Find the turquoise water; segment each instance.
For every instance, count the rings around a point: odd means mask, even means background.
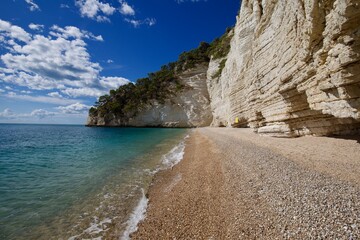
[[[141,194],[141,190],[147,187],[155,170],[162,164],[161,160],[164,154],[170,151],[184,138],[187,131],[180,129],[112,128],[88,128],[81,126],[57,125],[20,125],[0,124],[0,239],[67,239],[71,237],[75,239],[102,237],[109,238],[117,238],[126,227],[126,221]]]

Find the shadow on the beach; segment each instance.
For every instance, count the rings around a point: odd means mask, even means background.
[[[360,135],[358,134],[354,135],[336,135],[330,136],[328,137],[339,139],[350,140],[354,140],[358,143],[360,144]]]

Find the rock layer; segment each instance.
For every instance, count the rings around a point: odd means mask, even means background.
[[[211,60],[208,74],[208,83],[213,115],[213,126],[230,126],[236,117],[242,119],[259,133],[280,136],[290,137],[310,134],[315,135],[325,135],[358,131],[360,123],[360,0],[319,0],[309,1],[299,0],[279,1],[243,0],[241,9],[234,31],[234,36],[231,42],[231,48],[224,68],[220,77],[213,79],[213,73],[219,65],[220,60]]]
[[[206,83],[207,83],[206,73],[208,68],[207,65],[198,65],[196,68],[190,69],[182,73],[177,76],[182,84],[185,86],[184,89],[174,96],[172,96],[165,100],[165,103],[160,103],[157,101],[152,101],[144,107],[133,117],[128,119],[115,116],[105,118],[103,117],[90,115],[88,119],[87,125],[94,126],[122,126],[145,127],[194,127],[209,126],[212,120],[212,116],[210,108],[210,101]]]

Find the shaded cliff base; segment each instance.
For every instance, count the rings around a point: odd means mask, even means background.
[[[303,239],[317,238],[326,239],[358,239],[360,235],[360,181],[360,140],[348,139],[306,137],[293,139],[265,138],[253,133],[250,129],[212,128],[195,129],[186,143],[184,159],[171,170],[161,172],[157,175],[149,192],[149,205],[145,221],[140,223],[138,231],[132,235],[132,239],[280,239],[284,238]]]

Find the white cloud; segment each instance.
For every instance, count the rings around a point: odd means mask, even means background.
[[[71,97],[76,98],[85,96],[98,97],[107,93],[109,91],[107,91],[103,89],[86,87],[84,88],[67,88],[61,91],[63,93]]]
[[[63,98],[63,96],[58,92],[51,92],[47,94],[48,96],[58,98]]]
[[[30,11],[36,11],[36,10],[40,11],[40,10],[39,6],[35,3],[34,2],[33,0],[25,0],[25,2],[29,4],[29,7]]]
[[[70,6],[66,4],[60,4],[60,8],[70,8]]]
[[[44,96],[39,96],[23,95],[19,95],[14,92],[10,92],[5,95],[2,95],[8,98],[26,101],[34,102],[38,102],[52,104],[61,105],[65,105],[72,104],[78,102],[78,100],[69,99],[63,98],[54,97]]]
[[[30,29],[42,32],[44,28],[44,25],[31,23],[30,22],[29,27]]]
[[[114,61],[110,59],[109,58],[106,62],[110,64],[114,62]]]
[[[38,122],[39,119],[51,118],[54,120],[55,118],[64,120],[64,118],[67,119],[69,115],[72,115],[71,118],[78,117],[85,118],[87,114],[86,114],[90,106],[85,105],[80,103],[77,103],[63,107],[60,106],[55,108],[58,111],[50,111],[43,109],[35,109],[28,113],[17,113],[13,112],[10,108],[5,108],[0,114],[0,119],[15,120],[15,122],[21,121],[30,122]]]
[[[152,18],[149,18],[145,19],[145,24],[151,26],[155,25],[156,23],[156,19]]]
[[[33,110],[30,114],[30,116],[36,117],[40,119],[46,118],[47,117],[56,115],[56,113],[54,112],[50,112],[46,110],[42,109],[35,109],[37,110]]]
[[[27,42],[31,40],[31,35],[28,33],[23,29],[21,27],[15,26],[6,21],[4,21],[0,19],[0,34],[3,38],[3,42],[4,41],[9,38],[12,38],[9,40],[15,40],[25,42]]]
[[[7,108],[2,112],[0,112],[0,117],[6,118],[10,118],[14,116],[14,114],[12,110],[8,108]]]
[[[79,9],[82,17],[87,17],[95,20],[99,22],[110,22],[109,16],[114,15],[116,8],[107,3],[102,2],[99,0],[75,0],[75,4]],[[128,22],[135,27],[140,27],[138,26],[144,25],[153,26],[156,22],[155,18],[136,19],[131,17],[135,16],[136,13],[133,6],[129,5],[129,3],[125,0],[119,0],[120,5],[119,10],[120,14],[124,16],[125,21]]]
[[[67,106],[63,106],[65,107],[60,106],[55,109],[57,109],[61,112],[65,114],[78,114],[87,112],[87,111],[92,107],[87,105],[79,103],[75,103]]]
[[[98,0],[75,0],[75,4],[78,8],[79,6],[80,12],[82,17],[87,17],[95,20],[99,22],[101,22],[110,21],[108,17],[114,13],[116,9],[110,5],[111,4],[101,2]]]
[[[23,90],[19,92],[26,94],[31,94],[33,92],[29,91]]]
[[[5,91],[6,90],[0,89],[0,93],[4,93]]]
[[[141,25],[141,22],[138,20],[131,19],[125,18],[125,21],[129,23],[135,27],[137,27]]]
[[[22,118],[36,117],[40,119],[44,119],[43,118],[56,115],[57,113],[48,111],[43,109],[36,109],[31,112],[32,113],[18,114],[14,113],[10,108],[6,108],[3,112],[0,112],[0,118],[5,118],[9,119]]]
[[[119,10],[122,15],[128,15],[132,16],[135,15],[135,11],[126,1],[122,0],[119,1],[121,5],[120,8],[120,10]]]
[[[152,26],[156,24],[156,19],[152,18],[147,18],[143,20],[141,20],[125,18],[125,21],[129,23],[135,27],[140,27],[138,26],[145,25]]]
[[[2,62],[5,67],[0,67],[0,82],[10,83],[16,86],[26,87],[31,90],[54,90],[47,96],[40,96],[36,97],[28,95],[17,95],[13,93],[6,94],[7,97],[38,102],[47,102],[55,104],[61,102],[61,104],[70,104],[75,103],[61,97],[60,93],[74,98],[87,96],[96,97],[107,93],[110,89],[118,87],[129,82],[128,80],[120,77],[104,77],[100,75],[102,68],[98,63],[92,62],[84,39],[102,40],[102,36],[96,36],[88,31],[84,31],[72,26],[62,28],[58,26],[53,26],[49,36],[44,36],[39,34],[31,35],[19,27],[11,25],[10,22],[0,21],[0,35],[5,39],[2,45],[6,47],[9,51],[0,56]],[[23,37],[19,37],[19,34],[12,34],[12,28],[22,33]],[[25,41],[14,42],[21,38]],[[59,94],[55,96],[55,91]]]
[[[66,85],[81,87],[82,83],[89,84],[95,83],[101,68],[99,64],[90,61],[90,56],[86,49],[86,44],[83,40],[78,38],[70,40],[60,37],[56,39],[51,39],[37,34],[28,44],[22,46],[18,45],[14,47],[12,52],[2,55],[1,59],[7,68],[13,71],[13,74],[8,75],[2,80],[23,86],[27,86],[32,89],[45,89],[62,88]]]
[[[113,89],[117,88],[122,85],[128,84],[130,81],[124,78],[118,77],[101,77],[99,82],[102,87],[106,89]]]
[[[92,33],[87,31],[81,30],[79,28],[72,26],[67,26],[64,28],[62,28],[56,25],[53,25],[51,28],[50,35],[60,38],[71,39],[71,38],[78,39],[87,38],[85,39],[90,39],[98,41],[104,41],[101,35],[99,35],[97,36]]]

